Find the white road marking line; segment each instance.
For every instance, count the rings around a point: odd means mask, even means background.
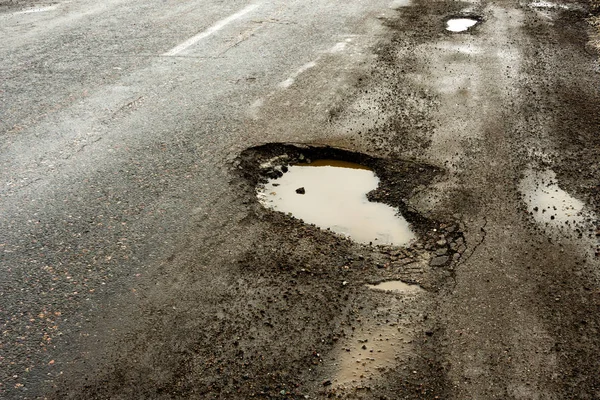
[[[23,14],[36,13],[50,11],[56,9],[60,5],[56,4],[54,5],[49,5],[51,6],[33,8],[15,12],[14,11],[13,15],[19,15]]]
[[[329,50],[329,53],[335,53],[342,52],[345,48],[347,44],[347,42],[340,42],[335,45]]]
[[[318,61],[321,59],[321,55],[314,60],[302,66],[295,72],[289,76],[289,78],[279,83],[278,86],[280,88],[286,89],[293,85],[293,84],[298,77],[299,76],[308,70],[316,66]],[[338,42],[331,48],[328,50],[322,52],[325,54],[333,54],[341,52],[345,50],[347,43],[352,42],[352,38],[346,38],[344,42]]]
[[[306,71],[316,66],[318,64],[314,61],[311,61],[301,67],[287,79],[279,84],[279,87],[284,88],[289,88],[294,82],[297,77]]]
[[[219,21],[215,24],[204,31],[188,39],[162,55],[165,56],[173,56],[178,54],[197,43],[201,40],[213,34],[223,28],[230,23],[242,17],[257,8],[260,4],[252,4],[237,12]]]
[[[396,10],[397,10],[403,7],[408,7],[411,5],[412,1],[410,0],[395,0],[390,4],[389,8]]]
[[[255,100],[248,108],[247,114],[253,119],[257,119],[261,108],[264,104],[266,99],[262,98],[258,98],[260,99]]]

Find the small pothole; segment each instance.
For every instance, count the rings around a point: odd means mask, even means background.
[[[585,221],[584,206],[583,202],[573,197],[568,193],[559,187],[555,173],[551,170],[537,170],[530,167],[525,173],[519,187],[528,210],[537,222],[558,226],[571,226],[574,228]]]
[[[399,210],[386,204],[369,201],[366,194],[378,188],[379,180],[373,170],[363,165],[343,161],[322,159],[281,167],[277,171],[281,172],[257,187],[257,194],[260,202],[264,207],[289,214],[299,219],[350,238],[358,243],[405,246],[415,239],[415,235],[406,219],[401,215]]]
[[[463,17],[461,18],[451,18],[446,21],[446,30],[452,32],[465,32],[479,23],[478,19],[470,17]]]

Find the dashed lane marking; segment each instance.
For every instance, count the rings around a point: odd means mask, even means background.
[[[235,13],[219,21],[215,24],[202,32],[195,35],[163,54],[163,56],[174,56],[179,54],[203,39],[210,36],[225,27],[225,26],[258,8],[260,4],[252,4]]]

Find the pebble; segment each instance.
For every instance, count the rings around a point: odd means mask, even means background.
[[[442,266],[448,262],[449,258],[448,256],[439,256],[434,258],[430,261],[430,266],[435,267]]]
[[[439,256],[446,255],[448,251],[449,250],[445,247],[441,248],[440,248],[435,251],[435,254]]]

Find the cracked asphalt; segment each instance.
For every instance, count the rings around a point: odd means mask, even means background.
[[[152,3],[136,0],[41,2],[0,0],[0,222],[0,397],[8,399],[321,399],[594,399],[600,397],[600,227],[597,216],[600,211],[600,98],[598,48],[600,4],[583,2],[378,0],[345,2],[168,0]],[[322,158],[356,162],[372,168],[381,185],[366,196],[397,208],[410,223],[418,239],[406,247],[362,245],[279,212],[265,209],[258,201],[256,187],[288,166]],[[447,19],[467,16],[479,22],[464,32],[448,32]],[[411,292],[373,290],[371,285],[389,281],[410,283]]]

